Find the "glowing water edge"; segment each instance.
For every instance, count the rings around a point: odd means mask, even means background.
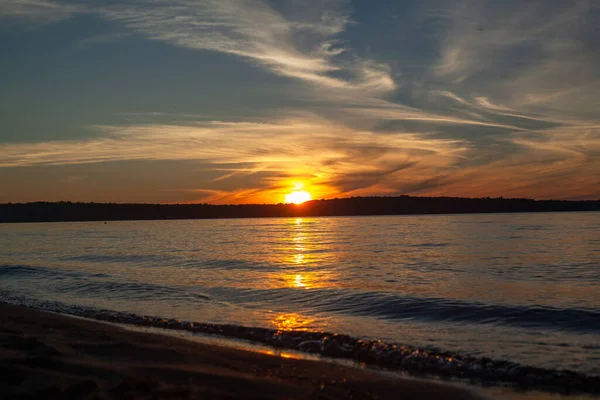
[[[600,393],[600,213],[549,213],[543,214],[520,214],[209,220],[20,224],[0,225],[0,300],[103,320],[237,338],[281,348],[338,357],[412,374],[467,379],[483,383],[502,383],[528,388],[573,393]]]

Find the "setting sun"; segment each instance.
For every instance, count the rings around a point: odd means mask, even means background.
[[[292,193],[285,195],[285,203],[290,203],[299,204],[312,200],[312,196],[307,191],[301,190],[297,190],[299,191],[293,191]]]

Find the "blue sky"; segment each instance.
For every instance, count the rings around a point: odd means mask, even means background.
[[[430,195],[600,199],[600,25],[600,4],[594,1],[518,1],[174,0],[102,1],[2,0],[0,4],[0,169],[0,202],[51,200],[133,202],[204,202],[227,203],[278,202],[299,183],[317,199],[361,195]]]

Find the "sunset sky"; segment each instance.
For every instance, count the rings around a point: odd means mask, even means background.
[[[600,191],[600,1],[555,1],[247,0],[0,0],[0,202],[37,201],[279,203],[296,187],[318,198],[376,195],[491,196],[572,199],[599,199]]]

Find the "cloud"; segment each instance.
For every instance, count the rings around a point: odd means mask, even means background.
[[[396,85],[389,72],[389,68],[384,64],[356,56],[340,57],[343,53],[352,53],[351,49],[343,47],[342,42],[336,39],[336,35],[342,32],[351,19],[342,11],[346,1],[328,1],[286,2],[288,18],[262,1],[238,0],[179,0],[173,1],[158,0],[150,2],[125,2],[118,5],[101,8],[97,10],[104,18],[118,22],[150,39],[162,41],[186,48],[198,50],[208,50],[231,54],[244,58],[277,74],[331,89],[361,90],[373,93],[384,93],[395,89]],[[341,72],[349,76],[346,80],[333,75]],[[320,13],[311,12],[319,7]]]
[[[600,126],[560,126],[534,132],[516,132],[508,138],[499,138],[517,148],[509,157],[487,158],[481,149],[471,145],[469,141],[437,138],[433,135],[403,131],[377,132],[355,129],[313,116],[302,119],[283,119],[272,123],[228,122],[215,121],[183,125],[94,126],[103,135],[94,139],[37,143],[6,143],[0,145],[0,167],[68,165],[129,160],[192,160],[208,165],[207,170],[217,177],[198,186],[181,189],[198,194],[197,201],[222,202],[270,202],[286,193],[295,181],[306,182],[316,198],[361,195],[393,195],[404,194],[425,195],[514,196],[561,197],[582,198],[590,195],[590,188],[600,186],[600,178],[593,172],[600,169]],[[585,130],[579,141],[571,141],[574,130]],[[228,181],[234,182],[230,189],[218,188]]]
[[[115,22],[150,39],[166,42],[183,48],[221,52],[242,57],[277,74],[331,89],[359,90],[371,93],[384,93],[395,89],[396,85],[390,74],[387,65],[353,55],[338,57],[344,53],[352,53],[351,49],[343,47],[337,36],[351,21],[344,11],[345,1],[330,0],[326,1],[286,2],[285,13],[277,11],[265,2],[253,0],[174,0],[123,1],[117,4],[102,2],[91,3],[87,9],[77,3],[62,3],[45,0],[9,0],[0,5],[0,16],[6,16],[23,21],[52,22],[67,18],[76,12],[86,11],[90,13]],[[115,36],[111,34],[86,39],[78,44],[86,45],[114,40]],[[334,76],[334,73],[346,75],[346,79]]]
[[[16,22],[23,23],[28,25],[37,26],[55,22],[69,18],[72,14],[86,10],[83,6],[75,4],[67,4],[44,0],[3,0],[0,4],[0,23],[3,20],[10,22]]]
[[[597,14],[600,10],[600,4],[587,1],[565,3],[532,1],[525,3],[463,0],[452,4],[448,3],[442,5],[436,10],[445,28],[443,39],[440,43],[438,59],[432,63],[429,77],[437,84],[465,97],[486,95],[489,99],[512,108],[534,112],[547,111],[591,116],[597,110],[598,98],[596,94],[600,79],[597,73],[597,66],[600,61],[596,36]],[[579,98],[583,99],[574,107],[573,100]]]
[[[348,192],[364,185],[369,187],[369,177],[388,178],[391,185],[402,171],[412,167],[414,173],[434,173],[453,164],[469,150],[461,141],[436,139],[412,133],[401,132],[382,135],[367,131],[356,130],[313,117],[307,120],[286,119],[271,123],[234,123],[215,121],[190,125],[137,125],[125,127],[111,126],[96,126],[105,134],[100,138],[72,141],[57,141],[41,143],[12,143],[0,145],[0,167],[13,167],[94,163],[127,160],[196,160],[213,165],[218,170],[220,165],[239,165],[239,168],[231,168],[209,185],[232,178],[237,175],[251,174],[263,177],[259,186],[245,192],[279,190],[290,180],[301,179],[318,189],[329,192]],[[204,190],[216,190],[207,186]]]
[[[450,155],[459,141],[430,139],[411,133],[402,133],[393,138],[389,135],[379,136],[371,132],[357,131],[314,118],[310,120],[285,120],[269,123],[229,122],[214,121],[189,125],[143,125],[121,126],[96,126],[91,128],[104,132],[102,138],[68,141],[52,141],[40,143],[0,143],[1,167],[41,165],[55,165],[147,159],[160,160],[178,160],[191,159],[225,163],[282,163],[303,164],[314,159],[334,161],[365,148],[373,148],[385,153],[396,151],[409,152],[437,152]],[[319,155],[312,154],[311,149],[319,149]]]

